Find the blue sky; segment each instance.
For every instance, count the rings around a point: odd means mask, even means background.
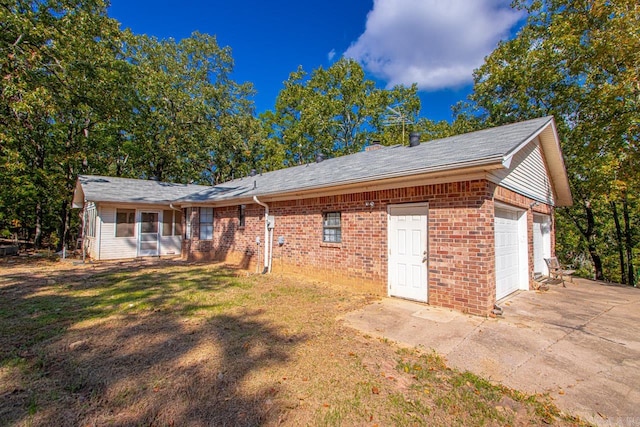
[[[379,87],[390,87],[396,84],[418,83],[422,105],[421,116],[434,120],[451,120],[451,106],[471,92],[472,72],[495,47],[499,40],[510,37],[522,22],[523,14],[511,9],[508,0],[327,0],[320,1],[288,0],[263,1],[247,0],[225,1],[183,0],[179,2],[164,0],[112,0],[108,14],[135,33],[179,40],[196,31],[216,35],[219,45],[231,47],[235,65],[233,77],[238,82],[252,81],[257,92],[255,99],[257,113],[273,108],[277,96],[289,74],[301,65],[308,73],[321,66],[326,68],[342,56],[353,58],[362,64],[371,79],[375,80]]]

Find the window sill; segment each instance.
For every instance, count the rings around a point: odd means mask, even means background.
[[[342,248],[342,244],[341,242],[337,243],[331,242],[322,242],[320,245],[320,247],[333,248],[341,249]]]

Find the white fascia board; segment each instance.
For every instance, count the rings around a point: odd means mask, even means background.
[[[516,147],[513,149],[503,157],[502,162],[505,168],[509,168],[509,167],[514,156],[522,149],[541,134],[545,130],[546,130],[549,125],[553,126],[553,120],[550,118],[548,122],[531,135]]]

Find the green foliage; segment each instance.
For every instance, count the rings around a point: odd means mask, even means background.
[[[89,136],[99,124],[107,120],[117,102],[117,77],[125,66],[115,56],[118,46],[118,23],[106,17],[106,4],[101,1],[25,1],[13,0],[0,6],[0,21],[2,26],[0,46],[0,65],[3,75],[0,96],[0,120],[3,126],[0,160],[5,166],[0,173],[3,203],[0,228],[8,228],[8,224],[19,222],[23,228],[34,230],[36,246],[55,229],[60,236],[68,233],[70,222],[69,196],[87,153],[92,150],[95,140]]]
[[[362,67],[353,60],[341,59],[326,70],[320,67],[308,75],[301,67],[290,75],[276,101],[275,111],[263,114],[262,120],[269,135],[268,145],[273,153],[280,157],[271,166],[276,167],[312,162],[319,153],[329,156],[338,156],[358,152],[367,144],[375,140],[387,145],[402,143],[402,123],[388,125],[389,111],[387,107],[393,106],[401,110],[408,123],[415,123],[420,106],[415,85],[410,88],[398,86],[389,91],[376,88],[374,82],[366,79]]]
[[[475,84],[470,104],[457,106],[458,118],[464,120],[480,116],[480,126],[490,126],[551,114],[556,117],[575,205],[558,211],[558,253],[565,261],[583,267],[588,258],[594,277],[628,282],[633,275],[634,251],[638,250],[637,224],[639,220],[637,195],[639,187],[638,144],[640,117],[640,87],[637,76],[640,70],[640,8],[631,0],[583,2],[564,0],[520,1],[514,3],[529,12],[528,22],[513,40],[502,42],[475,73]]]
[[[259,124],[252,116],[252,103],[247,100],[254,93],[250,84],[239,85],[230,79],[233,63],[230,49],[219,47],[215,37],[195,32],[191,37],[178,42],[170,39],[161,41],[145,36],[128,35],[124,53],[135,69],[131,124],[120,132],[123,144],[121,156],[110,156],[115,159],[128,159],[116,163],[115,174],[177,182],[197,181],[216,183],[225,180],[249,161],[260,137]]]
[[[81,173],[103,174],[184,182],[219,182],[248,171],[271,152],[262,149],[261,123],[253,116],[252,87],[248,84],[238,84],[229,77],[234,67],[230,49],[218,46],[215,37],[196,33],[179,42],[132,35],[119,29],[119,23],[107,16],[106,3],[101,0],[11,0],[0,5],[0,162],[0,230],[15,232],[35,241],[36,246],[49,242],[58,247],[72,240],[71,231],[77,229],[77,217],[71,214],[71,199],[77,175]],[[49,236],[60,236],[55,243]]]

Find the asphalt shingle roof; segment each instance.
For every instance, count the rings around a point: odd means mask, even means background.
[[[176,203],[181,204],[223,201],[231,199],[280,194],[399,177],[456,169],[472,166],[494,165],[500,162],[552,121],[553,117],[545,117],[426,142],[414,147],[394,146],[328,159],[318,163],[312,163],[245,177],[214,186],[207,186],[166,183],[157,181],[82,175],[78,178],[86,201],[155,203]]]
[[[455,169],[473,165],[494,164],[499,162],[551,121],[553,117],[545,117],[427,142],[415,147],[401,146],[393,146],[371,151],[366,151],[313,163],[283,169],[234,180],[205,189],[197,193],[182,197],[178,202],[208,202],[221,201],[235,198],[277,194],[338,185],[439,171]]]
[[[132,202],[159,204],[167,204],[182,197],[210,188],[211,187],[201,185],[168,183],[151,180],[145,180],[87,175],[80,175],[78,179],[84,193],[84,199],[88,201],[101,202],[119,202],[134,203]]]

